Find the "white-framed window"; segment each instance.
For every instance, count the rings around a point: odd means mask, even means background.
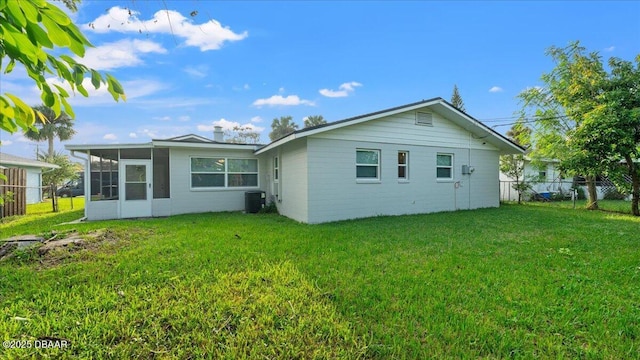
[[[437,162],[436,171],[437,179],[444,180],[449,180],[453,179],[453,154],[443,154],[437,153]]]
[[[356,149],[356,179],[363,180],[379,180],[380,176],[380,150],[362,149]]]
[[[401,180],[408,180],[409,176],[409,152],[407,151],[398,151],[398,179]]]
[[[538,177],[540,181],[546,181],[547,177],[547,172],[545,171],[539,171]]]
[[[244,187],[258,187],[258,159],[209,158],[205,157],[191,157],[191,188],[221,188]]]
[[[279,180],[279,159],[277,156],[273,158],[273,176],[274,182],[278,182]]]

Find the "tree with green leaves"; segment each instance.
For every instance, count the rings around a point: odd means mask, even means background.
[[[290,116],[282,116],[279,118],[274,118],[272,124],[271,123],[272,130],[269,134],[269,138],[274,141],[283,137],[297,130],[299,126],[293,122],[293,118]]]
[[[309,116],[304,119],[304,127],[306,128],[325,124],[327,123],[323,116],[321,115],[311,115],[313,116]]]
[[[588,115],[599,105],[598,98],[607,76],[598,53],[586,53],[585,48],[581,47],[577,41],[564,48],[552,47],[547,50],[547,55],[551,56],[556,66],[550,73],[543,74],[542,80],[546,86],[527,89],[518,95],[523,104],[522,113],[523,117],[533,117],[535,124],[534,139],[535,147],[531,154],[535,158],[557,159],[561,171],[584,176],[587,182],[588,202],[587,209],[598,209],[595,178],[605,171],[606,153],[595,148],[596,143],[590,140],[593,134],[584,133],[585,124],[591,121]],[[596,142],[601,146],[606,139],[600,138]],[[533,109],[531,116],[525,114]]]
[[[46,120],[45,122],[36,122],[35,129],[29,129],[24,133],[25,137],[31,140],[39,142],[44,141],[48,141],[47,155],[52,159],[54,155],[54,141],[56,138],[62,141],[69,140],[76,132],[73,128],[73,119],[67,115],[63,110],[57,117],[52,109],[40,104],[39,106],[34,107],[34,111],[40,112]]]
[[[37,159],[41,161],[51,163],[59,166],[59,168],[43,173],[42,178],[43,184],[49,187],[51,193],[55,196],[55,191],[59,185],[69,180],[75,180],[78,176],[78,172],[82,170],[78,164],[72,162],[67,155],[65,155],[60,152],[55,152],[51,155],[43,152],[37,153]],[[54,207],[53,211],[57,213],[56,203],[58,202],[53,201]]]
[[[576,131],[576,141],[580,146],[596,156],[601,162],[609,179],[613,181],[620,193],[632,193],[631,210],[633,215],[640,216],[639,202],[640,198],[640,170],[638,162],[640,158],[640,55],[637,55],[634,63],[615,58],[609,60],[610,72],[597,93],[595,99],[596,105],[585,114],[585,120],[583,126]]]
[[[40,91],[40,96],[45,106],[51,108],[58,117],[63,110],[73,118],[74,112],[67,100],[70,95],[68,90],[77,91],[85,97],[89,95],[84,83],[85,76],[89,77],[93,87],[97,89],[104,84],[115,101],[127,99],[120,83],[111,74],[102,74],[79,63],[68,55],[60,55],[60,50],[68,49],[80,58],[84,56],[86,48],[93,46],[65,13],[49,1],[43,0],[0,0],[0,69],[5,77],[11,73],[17,64],[21,65]],[[0,131],[15,132],[19,129],[26,131],[33,129],[36,120],[45,121],[44,116],[25,103],[19,96],[6,92],[0,87]],[[56,84],[52,85],[45,79],[52,75],[57,76],[67,88]],[[70,9],[75,12],[77,0],[61,0]],[[0,174],[0,180],[6,180],[5,176]]]
[[[59,55],[61,49],[67,49],[80,58],[84,56],[86,48],[93,46],[66,14],[51,2],[44,0],[0,0],[0,69],[6,76],[12,72],[16,64],[20,64],[38,88],[44,105],[52,109],[58,117],[63,110],[73,118],[74,112],[67,100],[70,95],[69,90],[88,96],[88,92],[85,87],[85,76],[89,78],[92,86],[97,89],[103,85],[107,86],[108,91],[116,101],[125,98],[124,90],[118,81],[109,74],[102,74],[81,64],[68,55]],[[44,123],[44,117],[33,109],[17,96],[3,91],[0,95],[0,129],[12,133],[21,128],[24,132],[32,128],[37,118]],[[47,82],[46,78],[52,75],[57,76],[68,88]],[[64,0],[65,4],[75,5],[75,0]]]
[[[508,154],[506,155],[501,155],[499,166],[501,172],[514,181],[512,187],[518,194],[518,204],[521,203],[524,193],[531,189],[531,185],[525,177],[525,155],[521,154]],[[517,144],[525,148],[529,148],[531,144],[531,129],[525,125],[524,119],[521,118],[507,131],[506,136]]]
[[[260,141],[260,133],[252,129],[251,127],[236,126],[231,130],[226,131],[225,135],[227,138],[226,142],[230,143],[241,144],[258,144]]]
[[[457,108],[462,111],[466,111],[465,109],[463,100],[459,93],[458,87],[455,83],[454,85],[453,91],[451,99],[451,104]]]

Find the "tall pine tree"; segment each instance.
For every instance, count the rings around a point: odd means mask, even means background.
[[[451,104],[455,106],[457,108],[462,111],[466,111],[465,106],[464,108],[464,103],[461,96],[460,97],[459,91],[457,87],[458,86],[454,84],[453,92],[452,95],[451,100]]]

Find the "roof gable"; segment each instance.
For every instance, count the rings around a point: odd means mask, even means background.
[[[466,130],[473,134],[480,139],[484,139],[499,149],[501,153],[523,153],[524,149],[505,137],[464,112],[458,109],[443,99],[438,97],[371,113],[358,116],[338,121],[298,130],[272,142],[268,145],[256,151],[256,155],[262,153],[296,139],[305,137],[377,119],[409,111],[423,109],[429,109],[434,111]]]
[[[162,140],[158,139],[157,141],[175,141],[190,142],[211,143],[215,143],[217,142],[195,134],[186,134],[188,135],[184,135],[166,139]]]

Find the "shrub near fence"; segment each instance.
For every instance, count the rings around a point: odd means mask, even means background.
[[[7,177],[7,181],[0,180],[0,195],[4,200],[4,204],[0,206],[0,217],[5,217],[17,215],[26,215],[26,170],[17,168],[8,168],[6,169],[0,169],[0,173]]]

